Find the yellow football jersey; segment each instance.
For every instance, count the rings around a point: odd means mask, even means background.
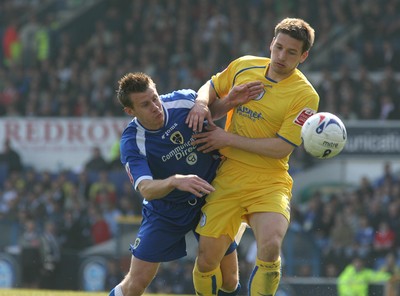
[[[279,82],[272,81],[265,76],[270,62],[269,58],[250,56],[244,56],[231,62],[225,70],[212,77],[212,84],[219,98],[226,96],[232,87],[252,81],[262,81],[264,85],[264,92],[256,99],[230,110],[227,116],[225,128],[229,132],[250,138],[268,138],[279,137],[296,147],[301,144],[301,127],[308,117],[317,112],[319,101],[319,96],[311,84],[298,68],[292,75]],[[220,150],[223,155],[252,166],[274,170],[288,170],[288,164],[289,156],[282,159],[275,159],[231,147],[227,147]]]

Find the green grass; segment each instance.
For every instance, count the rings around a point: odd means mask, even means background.
[[[75,291],[41,290],[16,289],[1,289],[0,287],[0,296],[108,296],[108,292],[89,292]],[[144,294],[147,296],[167,296],[167,294]],[[186,296],[184,295],[178,295],[181,296]]]

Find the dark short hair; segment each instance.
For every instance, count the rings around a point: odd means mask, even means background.
[[[298,18],[285,18],[275,26],[275,37],[280,33],[286,34],[293,38],[298,40],[303,41],[303,45],[302,52],[303,53],[309,50],[312,46],[314,42],[315,36],[315,32],[313,28],[309,24],[303,20]]]
[[[126,74],[118,81],[117,98],[120,104],[124,107],[129,107],[133,108],[133,106],[129,96],[132,93],[138,93],[145,92],[149,87],[154,86],[155,88],[155,84],[150,76],[144,73],[140,72],[136,72],[134,73],[130,73]]]

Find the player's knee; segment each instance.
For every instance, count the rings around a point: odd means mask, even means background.
[[[197,260],[197,268],[199,272],[209,272],[214,270],[218,268],[225,255],[226,251],[231,243],[231,239],[227,236],[223,236],[217,239],[208,237],[202,237],[200,240],[198,255]]]
[[[220,262],[211,256],[208,256],[208,255],[204,253],[202,254],[200,253],[197,259],[197,269],[201,272],[208,272],[212,271],[218,267],[219,263]]]
[[[278,236],[273,236],[263,241],[260,245],[260,249],[258,253],[259,253],[261,258],[259,259],[263,259],[267,261],[274,261],[278,259],[279,258],[282,241],[280,237]]]

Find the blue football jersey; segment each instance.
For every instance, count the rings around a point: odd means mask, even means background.
[[[136,118],[130,122],[124,131],[121,138],[121,161],[125,168],[136,191],[139,183],[145,179],[164,179],[175,174],[195,174],[204,179],[210,182],[215,176],[215,172],[220,160],[219,154],[207,154],[197,151],[195,146],[192,145],[193,139],[193,130],[189,128],[185,122],[187,116],[194,103],[197,96],[196,92],[192,90],[179,90],[165,95],[161,95],[160,97],[165,114],[165,122],[163,128],[157,131],[145,129]],[[178,190],[174,190],[162,199],[172,203],[180,203],[195,199],[196,197],[189,193]],[[144,204],[148,204],[145,199]]]

